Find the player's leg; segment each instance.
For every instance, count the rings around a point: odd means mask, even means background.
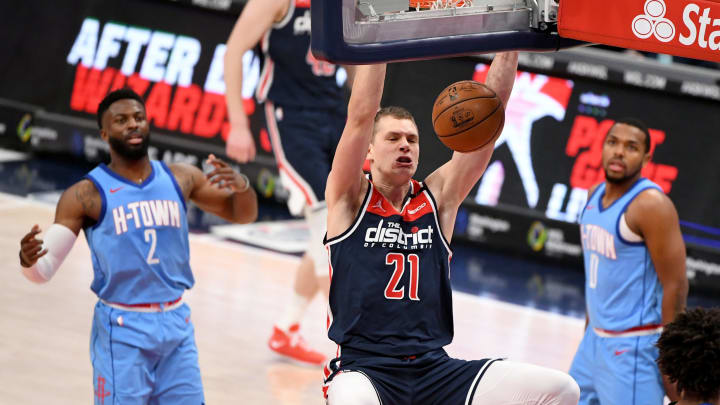
[[[322,122],[321,117],[310,116],[313,112],[285,109],[266,103],[266,117],[271,140],[280,172],[281,181],[290,193],[288,204],[290,211],[293,215],[304,214],[310,230],[311,238],[307,251],[296,272],[293,292],[283,314],[273,328],[273,333],[268,343],[269,347],[278,353],[302,362],[321,365],[324,361],[325,356],[307,346],[299,334],[300,322],[311,300],[321,287],[326,296],[329,284],[328,279],[327,260],[322,243],[322,237],[325,228],[326,212],[322,210],[325,185],[329,168],[323,157],[328,153],[317,128]]]
[[[324,370],[325,377],[323,391],[329,405],[350,404],[356,404],[360,405],[373,404],[411,405],[414,403],[426,405],[424,402],[413,402],[413,388],[410,384],[416,371],[407,360],[395,357],[379,356],[373,356],[366,353],[352,353],[346,348],[340,357],[329,362]]]
[[[327,392],[327,405],[379,405],[382,403],[376,390],[370,379],[366,374],[356,371],[339,372],[331,381]]]
[[[655,362],[658,355],[658,350],[654,345],[659,335],[631,337],[597,338],[600,342],[598,355],[601,365],[598,369],[597,382],[597,389],[601,403],[615,404],[620,403],[629,405],[662,404],[665,393],[660,372]]]
[[[163,320],[165,343],[163,349],[164,355],[158,363],[155,372],[155,390],[147,405],[162,405],[166,404],[181,405],[200,405],[204,403],[204,396],[198,360],[198,352],[194,335],[194,326],[191,320],[190,309],[185,303],[177,309],[157,314]]]
[[[442,349],[419,356],[408,364],[417,369],[417,380],[413,388],[414,403],[432,405],[576,405],[579,395],[578,387],[569,375],[558,371],[528,364],[492,359],[488,359],[469,361],[451,358]]]
[[[597,337],[589,328],[585,334],[578,348],[572,363],[569,373],[575,380],[579,386],[580,390],[580,405],[600,405],[595,381],[599,370],[595,357],[596,350],[594,346],[596,345]]]
[[[568,374],[552,369],[525,363],[515,362],[507,361],[497,361],[490,364],[480,378],[470,404],[475,405],[577,405],[580,395],[578,385]]]
[[[142,318],[142,314],[116,310],[98,302],[95,308],[92,330],[90,350],[93,373],[94,403],[98,405],[145,405],[150,397],[154,386],[154,377],[153,368],[158,359],[153,357],[148,357],[150,352],[141,349],[150,347],[154,344],[147,337],[153,334],[145,334],[154,326]]]

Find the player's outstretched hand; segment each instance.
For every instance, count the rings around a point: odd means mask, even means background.
[[[44,256],[48,252],[47,249],[43,249],[42,243],[43,243],[42,239],[35,238],[41,231],[40,227],[36,224],[31,228],[33,229],[23,237],[20,242],[20,253],[19,253],[21,265],[25,267],[30,267],[34,265],[40,257]]]
[[[245,191],[248,187],[248,180],[246,176],[244,176],[237,172],[225,162],[217,157],[213,154],[210,154],[207,160],[207,163],[213,166],[215,169],[205,175],[212,185],[216,185],[221,188],[228,188],[233,191]]]
[[[231,128],[226,144],[226,154],[240,163],[246,163],[255,159],[256,152],[255,144],[251,132],[248,127],[241,125],[236,125]]]

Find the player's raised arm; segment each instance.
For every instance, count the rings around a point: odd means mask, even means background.
[[[437,197],[441,213],[446,207],[452,210],[458,207],[484,172],[492,155],[494,148],[494,143],[477,151],[466,153],[454,152],[451,160],[439,168],[426,179],[426,183]],[[490,67],[486,81],[486,85],[494,91],[505,107],[511,95],[517,70],[518,52],[497,53]]]
[[[47,230],[41,239],[37,238],[42,229],[37,224],[21,239],[19,256],[23,275],[31,281],[38,283],[43,283],[48,281],[53,277],[73,246],[79,232],[87,219],[97,219],[101,209],[101,199],[98,191],[89,180],[82,180],[69,188],[63,193],[56,208],[54,223]]]
[[[243,71],[243,55],[258,43],[265,32],[270,29],[273,23],[283,18],[287,11],[290,0],[250,0],[246,4],[229,37],[224,58],[224,77],[226,84],[226,101],[231,128],[226,145],[226,151],[227,155],[242,163],[253,160],[256,152],[254,142],[250,131],[247,117],[244,109],[242,95]]]
[[[186,196],[194,202],[203,210],[217,215],[226,220],[237,223],[249,223],[254,221],[257,217],[258,206],[256,194],[247,177],[237,172],[225,162],[210,154],[207,162],[214,166],[214,170],[209,173],[205,174],[196,167],[185,164],[176,164],[169,166]]]
[[[330,210],[341,200],[356,201],[361,192],[363,183],[362,168],[368,151],[373,129],[375,116],[379,108],[384,85],[386,66],[383,64],[377,65],[359,66],[356,71],[349,105],[347,122],[335,154],[332,166],[327,182],[325,196]]]

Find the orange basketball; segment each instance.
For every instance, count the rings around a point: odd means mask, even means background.
[[[483,84],[470,80],[466,80],[451,84],[440,93],[433,106],[432,119],[435,132],[441,141],[452,150],[459,152],[471,152],[492,144],[500,135],[503,127],[505,114],[502,103],[494,91]]]

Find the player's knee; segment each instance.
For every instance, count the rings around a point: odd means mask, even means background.
[[[563,405],[575,405],[578,403],[580,396],[580,390],[578,384],[572,377],[565,373],[558,372],[554,372],[549,382],[549,390],[556,401],[550,403],[552,404]]]
[[[379,405],[380,403],[374,387],[368,377],[358,372],[342,372],[334,377],[328,389],[328,397],[327,401],[328,405]]]

